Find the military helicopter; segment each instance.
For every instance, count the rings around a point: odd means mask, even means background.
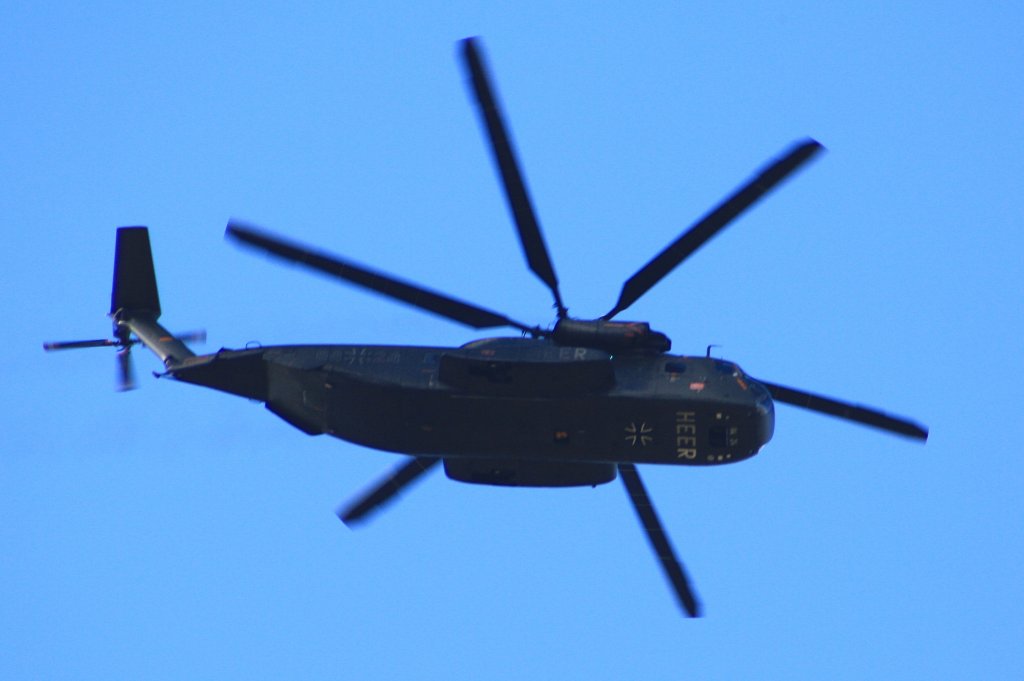
[[[637,464],[708,466],[739,462],[755,455],[773,436],[775,402],[783,402],[925,442],[929,431],[908,419],[749,376],[734,363],[710,356],[670,355],[671,340],[645,322],[616,321],[616,317],[743,212],[823,149],[810,138],[795,144],[699,220],[625,282],[617,303],[601,318],[589,320],[570,317],[476,39],[461,41],[461,52],[529,268],[551,290],[557,315],[552,327],[545,328],[516,321],[504,315],[234,221],[225,234],[236,242],[476,329],[511,327],[520,336],[485,338],[457,347],[318,345],[269,346],[196,355],[183,343],[199,336],[174,336],[158,323],[161,313],[148,231],[145,227],[118,228],[111,307],[114,339],[45,343],[46,350],[104,346],[118,348],[121,389],[133,388],[129,349],[140,342],[164,362],[165,376],[263,402],[268,410],[308,435],[326,434],[374,449],[407,455],[407,461],[338,512],[345,524],[358,524],[439,463],[449,478],[466,483],[530,487],[597,486],[620,476],[645,532],[684,612],[697,617],[702,609],[636,469]]]

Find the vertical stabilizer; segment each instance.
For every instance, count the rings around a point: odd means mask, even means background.
[[[115,324],[115,334],[122,344],[131,345],[132,335],[158,356],[168,369],[195,354],[157,322],[161,312],[149,236],[147,227],[118,227],[116,241],[114,274],[110,314]]]
[[[161,312],[149,237],[147,227],[120,227],[117,232],[110,316],[113,321],[114,339],[104,339],[50,342],[43,345],[46,351],[98,347],[117,347],[118,390],[130,390],[135,387],[131,358],[131,347],[140,342],[157,355],[168,369],[173,369],[195,354],[184,344],[183,339],[205,340],[205,332],[193,333],[176,338],[157,322]]]
[[[114,275],[110,314],[114,316],[121,312],[147,313],[154,320],[158,319],[161,312],[148,231],[147,227],[122,227],[117,229]]]

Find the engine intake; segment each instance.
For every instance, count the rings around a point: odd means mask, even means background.
[[[664,353],[671,349],[671,341],[665,334],[651,329],[647,322],[623,322],[602,320],[576,320],[564,318],[558,321],[552,333],[553,340],[559,345],[584,347],[600,349],[609,352],[621,352],[634,351],[656,353]]]

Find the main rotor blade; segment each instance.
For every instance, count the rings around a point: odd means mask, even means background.
[[[800,390],[764,381],[758,380],[769,392],[774,400],[844,419],[927,442],[928,434],[927,428],[902,417],[893,416],[872,408],[848,403]]]
[[[500,314],[367,268],[333,255],[326,254],[237,223],[229,223],[225,235],[244,244],[267,252],[284,260],[290,261],[333,276],[381,294],[474,328],[488,328],[510,326],[537,335],[541,332],[535,327],[530,327]]]
[[[795,145],[784,155],[773,162],[696,223],[676,240],[634,274],[624,285],[617,303],[602,319],[610,319],[631,305],[690,255],[696,251],[738,216],[820,151],[824,148],[816,140],[809,139]]]
[[[439,462],[440,458],[426,457],[415,457],[403,465],[395,469],[393,473],[338,513],[339,517],[345,524],[350,526],[364,520],[368,514],[389,501],[406,487],[428,471]]]
[[[630,463],[619,463],[618,469],[634,507],[648,538],[681,605],[690,617],[700,617],[700,605],[693,592],[683,568],[677,557],[651,502],[647,492],[634,465]]]
[[[561,299],[557,278],[515,155],[502,114],[491,86],[487,70],[474,38],[468,38],[462,41],[464,61],[468,70],[481,115],[487,128],[493,154],[502,178],[507,200],[513,215],[523,250],[530,268],[548,287],[554,296],[559,318],[565,317],[566,309]]]

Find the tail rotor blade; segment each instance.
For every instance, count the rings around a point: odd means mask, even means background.
[[[189,342],[202,344],[206,342],[207,338],[207,332],[204,330],[197,330],[173,335],[178,340],[184,342]]]
[[[72,341],[46,342],[42,345],[45,351],[51,351],[71,349],[76,349],[100,347],[110,347],[119,345],[118,341],[107,339],[98,339],[94,340]]]
[[[927,442],[928,428],[907,419],[887,414],[879,410],[861,405],[852,404],[804,391],[764,381],[758,380],[769,392],[773,399],[784,403],[851,421],[893,433]]]
[[[486,126],[493,155],[501,175],[506,197],[516,225],[522,247],[530,268],[548,287],[554,296],[559,318],[566,316],[566,309],[561,298],[556,275],[544,240],[499,106],[493,90],[487,70],[474,38],[468,38],[462,41],[464,62],[468,71],[481,116]]]
[[[700,617],[701,607],[691,587],[687,576],[668,538],[651,502],[648,494],[634,465],[630,463],[619,463],[618,469],[627,491],[647,536],[680,603],[687,615],[691,617]]]
[[[118,390],[122,392],[132,390],[136,387],[134,377],[133,366],[132,368],[130,346],[126,346],[117,353],[119,373],[118,374]]]
[[[378,483],[372,488],[338,512],[339,518],[347,525],[351,526],[365,521],[366,516],[391,500],[405,488],[437,464],[441,459],[430,457],[416,457],[397,468],[389,476]]]
[[[639,270],[625,283],[615,307],[601,318],[610,319],[631,305],[689,256],[702,246],[743,212],[824,148],[811,138],[796,145],[785,154],[773,162],[696,223],[687,231]]]

